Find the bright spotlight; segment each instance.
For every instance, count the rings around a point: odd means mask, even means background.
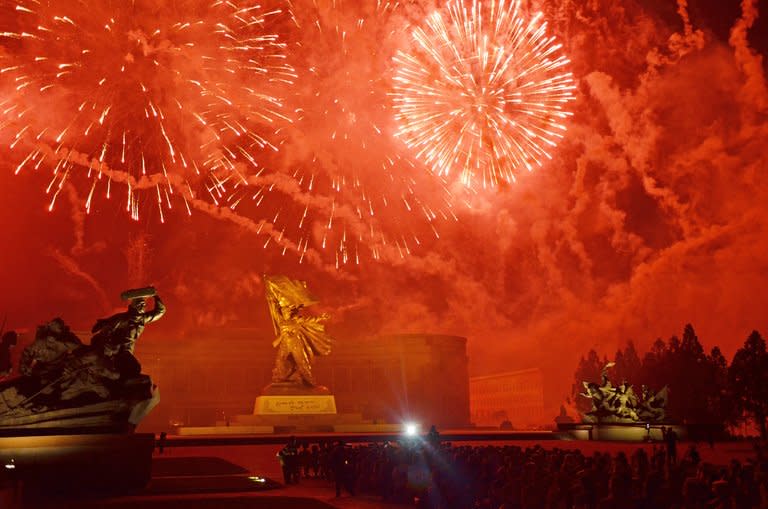
[[[419,429],[419,425],[416,423],[408,422],[410,423],[405,423],[404,427],[405,435],[411,437],[415,437],[418,433]]]

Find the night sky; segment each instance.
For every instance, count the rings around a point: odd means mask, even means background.
[[[351,2],[338,13],[320,1],[299,0],[293,4],[301,29],[287,22],[275,24],[298,77],[291,88],[271,83],[296,121],[264,136],[279,149],[251,150],[261,165],[274,175],[263,205],[256,207],[250,192],[235,189],[247,198],[232,211],[225,197],[217,208],[205,183],[169,166],[169,173],[186,178],[198,197],[189,216],[177,193],[160,219],[155,184],[138,189],[138,222],[125,211],[126,186],[116,180],[107,201],[103,182],[96,189],[89,214],[84,208],[92,184],[82,167],[65,182],[50,212],[52,164],[13,173],[35,144],[26,140],[10,148],[20,127],[0,114],[0,223],[2,229],[0,317],[7,315],[7,327],[25,330],[60,315],[77,330],[89,329],[95,319],[121,308],[120,291],[154,283],[170,308],[165,319],[148,329],[143,339],[179,342],[195,328],[256,327],[271,335],[260,275],[277,272],[306,280],[332,318],[328,329],[342,342],[380,334],[424,332],[467,336],[471,375],[541,366],[548,380],[548,404],[555,405],[568,392],[577,359],[591,347],[610,355],[629,339],[643,352],[657,337],[668,338],[690,321],[706,349],[719,344],[729,359],[753,328],[768,334],[768,174],[768,94],[764,56],[768,51],[766,2],[542,0],[521,2],[525,12],[541,8],[569,58],[577,86],[565,137],[541,168],[519,174],[515,184],[467,190],[454,180],[441,181],[426,171],[395,137],[389,98],[394,53],[407,44],[410,27],[436,8],[433,2],[409,2],[385,16]],[[390,202],[376,218],[375,228],[390,240],[373,260],[367,240],[356,244],[361,262],[356,265],[353,247],[338,269],[335,250],[320,248],[331,206],[337,222],[332,238],[359,233],[352,212],[359,199],[355,177]],[[35,126],[66,125],[65,93],[57,92],[49,102],[34,104],[26,118]],[[209,2],[167,2],[170,9],[136,2],[137,24],[162,24],[178,13]],[[0,37],[2,66],[31,60],[27,45]],[[20,101],[13,72],[0,74],[0,111]],[[290,237],[306,206],[310,248],[303,258]],[[17,3],[3,0],[0,31],[18,30]],[[334,26],[353,27],[362,15],[367,24],[342,44],[329,29]],[[177,136],[192,147],[205,136],[180,119]],[[430,223],[419,210],[401,206],[403,195],[437,213]],[[295,181],[314,172],[318,175],[311,199]],[[345,175],[345,190],[334,191],[330,175]],[[226,82],[241,104],[242,83]],[[92,2],[97,18],[112,2]],[[313,19],[329,30],[311,30]],[[382,171],[388,157],[396,162]]]

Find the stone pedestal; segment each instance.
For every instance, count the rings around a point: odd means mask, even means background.
[[[238,424],[259,425],[270,425],[277,428],[316,430],[326,430],[336,422],[338,418],[336,406],[334,397],[326,387],[320,386],[307,386],[297,383],[284,382],[273,383],[266,387],[256,399],[252,416],[238,416],[237,420]]]
[[[364,420],[361,414],[338,414],[334,397],[326,387],[318,386],[306,386],[294,383],[273,383],[266,387],[255,401],[253,413],[246,415],[236,415],[231,422],[217,422],[215,426],[201,427],[183,427],[176,432],[181,435],[257,434],[276,433],[354,431],[370,431],[371,422]]]
[[[640,442],[662,442],[664,438],[662,428],[673,429],[681,441],[689,438],[688,426],[668,423],[663,424],[629,423],[558,423],[558,433],[563,440],[586,440],[609,441]]]
[[[336,415],[335,399],[326,386],[307,386],[300,383],[288,382],[276,382],[267,386],[257,398],[254,407],[254,415],[267,417],[293,415]]]
[[[328,394],[326,395],[263,395],[256,398],[253,415],[267,416],[284,415],[314,415],[337,414],[334,395]]]

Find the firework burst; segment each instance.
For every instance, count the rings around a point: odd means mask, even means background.
[[[54,170],[48,189],[51,209],[65,182],[88,186],[87,208],[90,212],[94,191],[100,186],[109,198],[115,180],[127,186],[126,210],[138,220],[140,189],[149,189],[163,220],[163,211],[171,208],[174,191],[186,201],[199,188],[214,189],[225,173],[258,167],[256,152],[277,149],[268,139],[281,123],[288,121],[279,92],[292,83],[296,75],[286,63],[285,46],[268,27],[284,12],[279,8],[267,8],[239,0],[180,0],[160,3],[149,0],[86,0],[72,1],[2,0],[0,10],[0,85],[9,99],[3,102],[1,130],[11,133],[10,146],[21,154],[15,173],[47,166]]]
[[[310,249],[336,265],[357,264],[366,258],[380,259],[388,249],[396,257],[405,257],[425,241],[438,236],[437,224],[444,219],[454,220],[450,196],[443,182],[414,160],[397,152],[392,111],[388,104],[387,73],[403,24],[399,4],[372,0],[342,2],[338,0],[305,0],[294,3],[295,22],[291,50],[292,63],[300,76],[290,102],[294,105],[296,121],[286,131],[285,158],[272,165],[277,170],[248,179],[248,186],[237,185],[226,201],[244,215],[265,217],[299,248],[300,258]]]
[[[501,182],[513,182],[520,171],[540,167],[563,136],[566,129],[563,122],[570,114],[567,104],[574,99],[575,81],[568,70],[569,60],[561,54],[561,47],[552,36],[547,36],[547,26],[540,13],[527,19],[518,0],[473,1],[469,6],[461,0],[451,0],[444,10],[429,15],[424,26],[413,31],[411,51],[399,51],[394,58],[393,103],[399,128],[396,135],[438,175],[458,174],[460,181],[469,188],[480,181],[483,187],[495,187]]]

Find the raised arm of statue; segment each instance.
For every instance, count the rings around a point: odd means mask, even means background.
[[[601,375],[601,385],[604,386],[611,386],[610,381],[608,375],[608,369],[609,369],[615,366],[615,362],[609,362],[602,368]]]
[[[158,320],[166,313],[166,307],[158,295],[154,295],[154,307],[152,311],[145,314],[146,318],[146,323],[150,323]]]

